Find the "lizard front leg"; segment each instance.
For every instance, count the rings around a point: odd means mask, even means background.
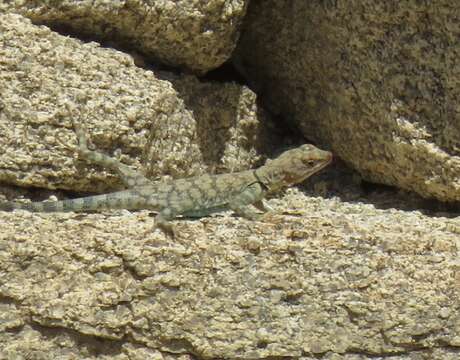
[[[252,204],[256,207],[256,208],[265,213],[266,212],[272,212],[275,210],[272,207],[267,204],[264,203],[263,200],[259,200]]]
[[[251,220],[255,220],[260,219],[261,215],[257,213],[248,206],[252,204],[261,210],[265,210],[265,207],[262,208],[260,204],[262,204],[262,200],[265,194],[265,190],[260,183],[254,183],[246,187],[242,192],[232,199],[229,203],[229,208],[239,215],[243,217]]]

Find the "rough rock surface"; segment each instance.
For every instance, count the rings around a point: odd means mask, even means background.
[[[175,222],[178,232],[176,240],[167,239],[161,232],[151,230],[153,220],[146,211],[131,213],[123,211],[94,214],[33,214],[25,212],[1,213],[0,254],[0,358],[13,358],[17,354],[30,354],[31,358],[40,359],[40,352],[46,351],[49,359],[71,353],[77,358],[93,359],[99,354],[115,359],[130,359],[134,358],[157,359],[157,352],[194,355],[198,358],[253,359],[288,357],[307,359],[457,359],[460,353],[460,221],[438,213],[424,215],[418,211],[377,208],[379,201],[363,198],[354,202],[342,201],[337,197],[325,198],[309,195],[293,189],[283,199],[272,199],[269,203],[276,211],[263,222],[253,222],[225,215],[194,221],[180,220]],[[313,187],[327,189],[328,185],[321,181]],[[128,357],[130,350],[139,357]]]
[[[149,212],[108,211],[98,214],[32,214],[21,211],[0,213],[0,359],[211,359],[276,359],[285,358],[341,360],[387,359],[396,360],[458,359],[460,355],[460,218],[439,210],[415,211],[423,204],[391,199],[393,195],[364,195],[346,181],[356,177],[336,173],[333,166],[309,181],[313,194],[294,189],[268,203],[276,210],[259,223],[225,215],[190,221],[182,219],[175,222],[177,237],[173,240],[152,229],[153,219]],[[75,161],[73,148],[75,140],[69,116],[84,123],[97,148],[111,154],[118,153],[123,161],[146,170],[151,177],[163,174],[183,176],[212,169],[227,171],[254,166],[261,143],[274,144],[266,134],[265,115],[256,104],[255,94],[240,85],[203,82],[193,77],[148,71],[134,66],[132,58],[116,51],[64,37],[19,16],[2,14],[0,20],[0,180],[14,184],[85,191],[99,191],[118,185],[114,176]],[[0,200],[29,194],[2,187]]]
[[[42,26],[33,25],[19,14],[0,15],[0,86],[2,94],[0,101],[0,181],[24,186],[97,192],[119,187],[118,179],[111,174],[74,159],[76,139],[71,120],[83,123],[89,136],[98,150],[117,156],[123,161],[144,170],[151,179],[163,175],[183,177],[210,171],[227,172],[250,168],[261,163],[260,150],[276,143],[276,135],[266,130],[270,123],[265,113],[256,104],[256,94],[243,86],[235,84],[202,83],[191,76],[184,77],[172,76],[175,82],[160,79],[158,74],[135,66],[130,56],[111,49],[102,48],[94,43],[85,43],[59,35]],[[166,79],[164,71],[161,76]]]
[[[305,135],[331,147],[332,151],[361,173],[366,179],[415,191],[423,196],[448,201],[460,201],[460,60],[460,6],[450,0],[427,2],[414,0],[401,2],[396,0],[387,1],[363,0],[351,2],[254,0],[249,7],[244,31],[236,51],[235,62],[253,82],[253,86],[271,109],[293,120],[302,128]]]
[[[178,1],[126,0],[111,1],[99,0],[66,0],[62,1],[46,0],[13,0],[0,3],[0,12],[12,11],[20,13],[28,17],[38,24],[45,24],[75,34],[79,37],[97,38],[141,52],[147,56],[170,66],[181,67],[200,73],[216,68],[229,58],[238,38],[241,23],[246,11],[248,0],[210,0],[204,1],[182,0]]]

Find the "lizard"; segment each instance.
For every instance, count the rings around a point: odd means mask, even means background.
[[[136,210],[147,209],[157,212],[154,228],[158,227],[166,233],[175,235],[170,221],[179,216],[192,217],[201,217],[227,210],[231,210],[238,215],[251,220],[258,220],[263,215],[253,210],[252,206],[264,213],[270,209],[262,202],[266,195],[301,182],[322,169],[332,161],[332,153],[318,148],[310,144],[305,144],[284,152],[273,160],[269,160],[262,166],[256,169],[213,175],[209,174],[181,179],[153,182],[140,173],[112,157],[88,148],[86,134],[79,125],[73,122],[78,142],[77,151],[78,157],[89,163],[101,166],[117,173],[127,189],[111,193],[57,201],[51,201],[22,203],[5,201],[0,203],[0,211],[10,211],[20,209],[32,212],[79,212],[118,209]]]

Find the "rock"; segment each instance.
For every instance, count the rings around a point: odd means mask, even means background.
[[[95,43],[86,43],[57,34],[46,27],[33,25],[20,15],[4,14],[0,17],[0,86],[2,93],[0,104],[0,181],[16,185],[66,190],[100,192],[121,187],[118,178],[112,174],[75,159],[76,138],[71,121],[82,123],[97,149],[145,171],[151,179],[162,176],[183,177],[216,171],[223,172],[236,171],[260,165],[262,159],[261,150],[272,149],[279,139],[270,129],[270,121],[267,114],[257,106],[255,94],[246,87],[233,83],[202,83],[193,76],[169,76],[174,82],[167,79],[168,72],[157,73],[136,67],[131,57],[113,49],[102,48]]]
[[[448,0],[439,1],[434,4],[417,1],[384,1],[332,2],[296,0],[288,2],[269,0],[265,1],[253,1],[248,9],[246,27],[236,50],[235,62],[252,82],[253,86],[269,108],[296,123],[307,137],[323,144],[359,172],[367,180],[414,191],[425,197],[448,201],[460,201],[460,72],[460,28],[458,24],[458,5]]]
[[[413,211],[377,208],[372,204],[343,202],[337,198],[324,199],[290,189],[285,197],[269,201],[276,212],[262,223],[226,216],[174,221],[178,236],[173,240],[152,229],[153,221],[146,210],[130,214],[124,211],[96,214],[33,214],[22,211],[0,214],[0,291],[1,305],[0,358],[12,358],[21,353],[39,359],[38,351],[47,351],[51,359],[64,352],[78,358],[96,358],[97,354],[109,354],[116,359],[125,359],[131,353],[155,355],[155,351],[185,355],[194,354],[197,358],[248,359],[277,358],[375,359],[393,357],[397,359],[419,359],[424,358],[455,359],[458,354],[460,331],[459,323],[460,264],[458,260],[460,221]]]
[[[198,73],[203,73],[218,67],[229,58],[238,38],[241,23],[246,11],[248,0],[215,0],[203,2],[186,0],[176,1],[157,1],[135,0],[106,1],[102,0],[82,1],[71,0],[57,1],[14,0],[0,3],[0,12],[16,12],[28,17],[36,24],[43,24],[74,35],[80,38],[98,39],[131,49],[170,66],[183,68]]]
[[[411,202],[392,193],[358,192],[360,183],[352,173],[341,175],[336,164],[306,182],[314,191],[292,189],[268,202],[275,211],[259,221],[250,221],[226,214],[194,220],[179,219],[174,222],[177,236],[174,240],[154,230],[151,212],[106,211],[99,214],[0,212],[0,359],[167,359],[188,360],[197,358],[248,359],[285,358],[343,360],[388,359],[457,359],[460,345],[460,275],[459,250],[460,218],[449,212],[424,208],[421,201]],[[234,171],[255,166],[262,158],[263,149],[276,148],[280,139],[270,127],[270,118],[258,104],[255,94],[246,87],[233,83],[213,82],[191,76],[137,67],[127,54],[63,36],[43,26],[34,25],[20,15],[2,13],[0,19],[0,179],[5,183],[31,188],[105,192],[120,185],[115,175],[75,160],[73,120],[83,123],[96,148],[154,177],[166,175],[180,177],[212,171]],[[10,199],[16,197],[14,189],[1,186],[0,191]],[[327,128],[319,127],[317,139],[327,139]],[[31,197],[28,190],[19,191],[22,196]]]

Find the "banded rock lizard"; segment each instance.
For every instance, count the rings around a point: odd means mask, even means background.
[[[21,209],[33,212],[64,212],[73,211],[78,212],[111,209],[125,209],[129,210],[148,209],[159,212],[155,218],[155,226],[170,234],[174,234],[169,221],[180,215],[187,217],[200,217],[226,210],[232,210],[237,214],[251,220],[257,220],[261,215],[250,208],[250,204],[264,213],[267,209],[262,200],[267,194],[300,182],[327,166],[332,161],[332,154],[309,144],[288,150],[273,160],[268,160],[266,164],[256,169],[217,175],[205,175],[155,183],[117,160],[97,151],[90,150],[87,146],[86,134],[74,123],[79,145],[77,149],[79,157],[90,163],[102,166],[116,172],[128,189],[112,193],[59,201],[32,202],[28,203],[0,202],[0,210],[7,211]]]

